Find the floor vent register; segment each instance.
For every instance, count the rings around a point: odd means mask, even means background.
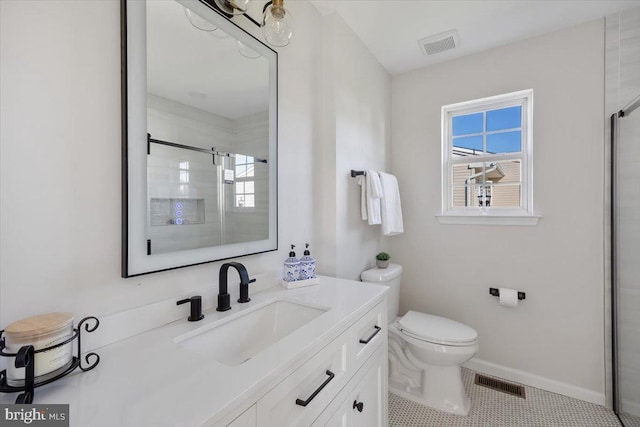
[[[489,377],[479,374],[475,374],[475,384],[481,386],[485,387],[511,395],[519,397],[525,399],[525,391],[524,386],[509,383],[504,381]]]

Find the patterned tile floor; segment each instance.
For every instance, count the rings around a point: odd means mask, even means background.
[[[620,427],[620,423],[614,413],[605,407],[534,388],[525,385],[526,400],[524,399],[499,392],[474,384],[474,372],[463,368],[463,383],[472,403],[472,408],[468,417],[464,417],[447,414],[437,410],[427,408],[393,394],[389,393],[389,427]]]
[[[621,414],[621,418],[624,423],[624,427],[640,427],[640,416],[635,416],[627,414]]]

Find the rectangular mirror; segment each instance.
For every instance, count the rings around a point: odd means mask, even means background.
[[[122,0],[123,76],[123,154],[122,276],[127,277],[273,250],[277,250],[277,53],[220,14],[205,0]]]

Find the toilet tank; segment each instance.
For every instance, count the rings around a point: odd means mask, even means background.
[[[367,270],[361,273],[361,282],[386,285],[390,288],[390,292],[388,295],[388,321],[391,322],[398,316],[399,308],[400,284],[401,282],[402,266],[395,264],[389,264],[387,268],[383,269],[375,268]]]

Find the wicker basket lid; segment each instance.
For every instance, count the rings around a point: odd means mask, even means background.
[[[5,328],[5,334],[13,337],[14,338],[21,338],[34,337],[56,331],[66,326],[73,321],[73,314],[66,312],[54,312],[30,317],[12,323]]]

